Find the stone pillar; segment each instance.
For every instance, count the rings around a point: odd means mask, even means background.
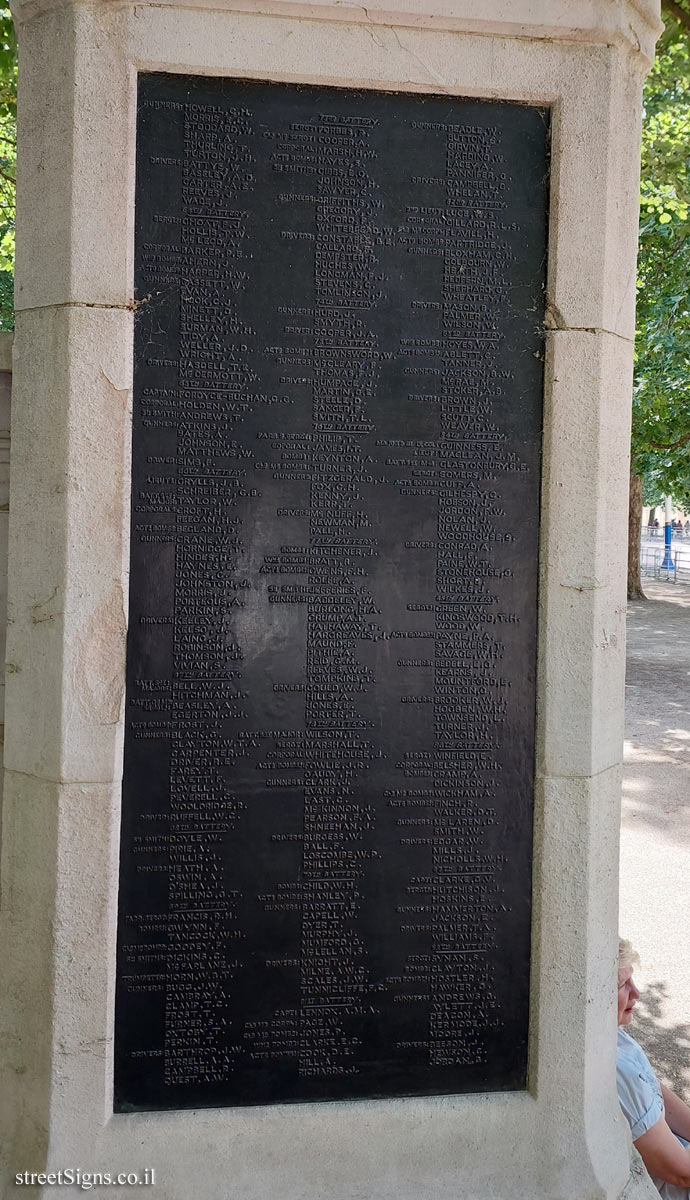
[[[4,661],[5,647],[7,603],[7,565],[9,502],[10,428],[12,369],[12,348],[13,336],[11,332],[0,332],[0,661]],[[0,746],[4,746],[4,678],[3,676],[0,694]],[[0,783],[0,804],[2,796]]]
[[[626,536],[641,88],[660,28],[658,0],[484,0],[370,0],[367,6],[293,0],[14,0],[20,47],[20,160],[17,276],[2,884],[2,1145],[11,1196],[16,1171],[139,1171],[153,1166],[160,1200],[230,1195],[249,1200],[412,1200],[455,1197],[580,1200],[657,1194],[642,1174],[630,1171],[629,1140],[617,1106],[614,1077],[618,822],[623,705]],[[505,99],[552,107],[552,147],[538,685],[538,739],[530,1086],[522,1093],[118,1115],[112,1109],[113,1003],[128,547],[135,99],[138,69]]]

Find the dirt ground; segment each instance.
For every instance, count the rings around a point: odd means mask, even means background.
[[[631,1031],[643,1045],[658,1073],[690,1101],[690,585],[644,580],[643,585],[649,599],[629,604],[627,627],[626,734],[621,833],[620,931],[636,946],[642,960],[635,977],[644,990]]]

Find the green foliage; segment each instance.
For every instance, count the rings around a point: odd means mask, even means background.
[[[657,56],[646,85],[644,106],[635,378],[633,411],[632,468],[644,477],[646,498],[671,493],[680,505],[690,504],[690,298],[687,291],[690,274],[690,35],[685,28],[670,19],[659,43]]]
[[[12,329],[14,324],[13,297],[15,241],[16,122],[17,74],[17,44],[11,15],[8,8],[0,8],[0,329]]]
[[[681,476],[675,491],[667,486],[668,476],[663,472],[653,469],[643,475],[643,505],[663,505],[667,494],[672,495],[675,505],[681,508],[686,514],[690,509],[690,496]]]

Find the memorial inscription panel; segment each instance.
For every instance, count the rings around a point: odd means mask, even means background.
[[[528,1019],[538,537],[546,236],[547,112],[516,104],[163,75],[139,77],[136,214],[136,295],[131,566],[116,1007],[116,1111],[505,1090],[525,1087]]]

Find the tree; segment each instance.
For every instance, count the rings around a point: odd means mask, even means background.
[[[13,301],[14,285],[15,204],[16,148],[17,56],[17,44],[11,14],[9,8],[0,8],[0,329],[12,329],[14,325]]]
[[[663,0],[667,27],[659,42],[656,58],[645,87],[643,127],[640,230],[631,459],[628,583],[628,596],[644,598],[640,582],[639,559],[642,500],[658,502],[664,494],[672,494],[679,505],[690,506],[690,304],[686,286],[690,273],[690,12],[676,0]]]

